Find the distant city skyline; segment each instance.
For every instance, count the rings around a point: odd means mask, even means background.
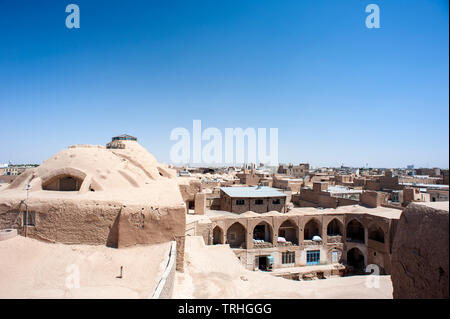
[[[449,168],[449,65],[448,0],[306,1],[289,0],[281,2],[264,0],[198,1],[72,1],[80,7],[80,29],[68,29],[65,24],[67,2],[18,0],[0,2],[0,107],[2,113],[0,163],[39,163],[72,144],[107,144],[113,136],[125,133],[138,137],[140,143],[161,162],[170,163],[170,150],[174,142],[169,139],[171,131],[178,126],[192,130],[192,121],[199,118],[205,127],[228,128],[278,128],[278,157],[280,163],[309,163],[317,167],[336,166],[402,168],[408,166]],[[367,29],[365,8],[371,2],[380,7],[381,29]]]
[[[280,165],[291,165],[289,164],[298,165],[304,163],[310,164],[310,169],[329,168],[337,168],[346,167],[353,168],[376,169],[406,169],[411,170],[425,168],[433,168],[448,169],[448,166],[446,167],[428,166],[408,168],[407,165],[403,167],[388,167],[354,166],[341,165],[335,166],[317,166],[310,163],[304,162],[294,162],[280,162],[278,166],[264,165],[266,167],[277,167]],[[186,166],[194,168],[195,167],[231,167],[236,166],[234,167],[242,166],[246,164],[250,164],[251,163],[235,164],[192,164],[188,163],[184,164],[178,164],[164,163],[169,164],[178,167]],[[7,163],[0,163],[0,168],[5,167],[9,165],[39,165],[42,163],[14,163],[11,162]],[[254,164],[259,164],[258,162]]]

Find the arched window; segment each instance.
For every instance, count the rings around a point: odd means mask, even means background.
[[[280,226],[278,230],[278,240],[280,243],[280,239],[284,238],[287,242],[290,242],[295,245],[298,245],[298,239],[297,232],[298,234],[298,229],[297,225],[290,220],[285,220]]]
[[[232,248],[246,248],[246,231],[244,227],[241,223],[236,222],[228,228],[227,233],[227,242],[230,246]]]
[[[337,219],[335,218],[331,221],[330,221],[327,227],[327,235],[330,236],[342,236],[343,230],[343,226],[341,222]]]
[[[213,230],[213,243],[214,245],[218,244],[222,244],[223,231],[222,230],[219,226],[216,226]]]
[[[369,228],[369,233],[368,235],[369,239],[380,242],[380,243],[384,243],[384,233],[382,229],[376,225],[371,225]]]
[[[256,240],[261,240],[265,242],[268,242],[272,243],[272,229],[270,225],[266,222],[262,222],[255,226],[255,227],[253,231],[253,239]]]
[[[304,230],[304,240],[312,240],[314,236],[321,236],[321,223],[314,219],[312,219],[305,225]]]
[[[364,257],[363,253],[356,247],[351,249],[347,252],[347,264],[352,267],[355,272],[360,272],[364,271],[365,266]]]
[[[74,176],[68,175],[59,175],[54,177],[48,181],[43,185],[42,186],[43,190],[56,191],[79,191],[82,183],[83,183],[83,180]]]
[[[365,241],[365,231],[363,226],[360,222],[355,219],[354,219],[347,224],[347,241],[352,242],[364,243]]]

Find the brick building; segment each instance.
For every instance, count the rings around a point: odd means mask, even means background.
[[[286,212],[286,199],[287,195],[273,188],[266,186],[250,186],[246,187],[220,187],[221,209],[222,210],[240,214],[250,211],[258,213],[263,213],[271,211]]]

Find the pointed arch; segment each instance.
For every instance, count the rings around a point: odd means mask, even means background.
[[[327,229],[327,235],[330,236],[342,236],[343,234],[343,225],[341,221],[337,218],[333,218],[328,224]]]
[[[287,219],[279,226],[278,231],[278,237],[284,237],[286,241],[290,242],[295,245],[298,245],[298,227],[295,222],[294,223],[291,219]]]
[[[378,225],[374,223],[369,226],[368,237],[369,239],[382,243],[386,242],[385,241],[385,235],[383,230]]]
[[[322,236],[322,234],[321,230],[322,226],[321,222],[316,219],[317,218],[312,218],[305,224],[304,231],[304,240],[313,240],[311,239],[315,236]]]
[[[271,225],[265,221],[262,221],[254,227],[253,232],[253,239],[256,240],[265,240],[263,241],[268,242],[272,243],[272,240],[273,230]]]
[[[213,245],[222,244],[223,244],[223,231],[221,227],[219,226],[215,226],[213,230]]]
[[[352,242],[365,243],[365,230],[363,225],[356,219],[352,219],[351,221],[347,223],[347,227],[346,231],[347,241]]]
[[[237,222],[236,222],[230,226],[227,230],[227,235],[226,239],[231,248],[245,248],[246,246],[246,229],[241,223]]]

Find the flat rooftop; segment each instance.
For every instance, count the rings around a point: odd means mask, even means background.
[[[379,276],[379,287],[366,287],[367,276],[359,276],[339,277],[322,280],[300,281],[295,281],[274,276],[268,272],[256,271],[251,271],[244,268],[228,245],[216,245],[206,246],[201,236],[187,236],[185,246],[186,256],[185,273],[177,272],[175,276],[174,298],[186,299],[195,298],[219,298],[268,299],[289,298],[296,299],[305,298],[312,299],[316,298],[353,299],[366,298],[381,299],[392,299],[392,284],[390,276]]]
[[[449,201],[443,201],[441,202],[414,202],[414,204],[417,204],[422,205],[436,209],[441,210],[449,211]]]
[[[285,176],[279,177],[278,175],[277,180],[285,181],[298,182],[302,182],[305,181],[301,178],[293,178],[288,176],[284,177]]]
[[[18,236],[0,242],[0,298],[20,299],[25,298],[42,298],[47,299],[58,298],[113,298],[151,298],[167,264],[171,243],[167,243],[148,246],[137,246],[121,249],[109,248],[105,246],[52,244],[24,237]],[[65,282],[70,279],[70,274],[74,275],[79,268],[79,288],[68,288]],[[123,278],[118,278],[121,265],[123,269]]]
[[[300,207],[294,208],[286,214],[289,215],[300,215],[329,214],[366,214],[393,219],[399,219],[403,210],[393,208],[383,207],[370,208],[365,206],[357,205],[349,205],[347,206],[340,206],[335,209],[333,208],[319,209],[311,207]]]
[[[271,216],[277,217],[278,216],[299,216],[322,215],[365,214],[392,219],[399,219],[403,210],[393,208],[383,207],[370,208],[359,205],[349,205],[347,206],[341,206],[335,209],[333,208],[329,208],[323,209],[311,207],[298,207],[292,208],[288,213],[282,213],[274,211],[264,213],[246,212],[242,214],[237,214],[226,211],[216,210],[207,210],[205,215],[196,215],[188,214],[186,217],[186,223],[188,224],[194,222],[206,223],[215,220],[227,218],[255,218]],[[442,207],[446,206],[443,204],[438,204]],[[447,211],[448,209],[448,201],[447,204]]]
[[[336,185],[334,186],[328,186],[328,187],[327,191],[331,193],[332,194],[359,194],[363,192],[362,190],[355,189],[349,188],[345,186]]]
[[[250,198],[267,197],[286,197],[287,195],[275,188],[270,187],[266,186],[248,186],[244,187],[221,187],[220,189],[224,192],[230,197],[247,198],[252,197]]]

